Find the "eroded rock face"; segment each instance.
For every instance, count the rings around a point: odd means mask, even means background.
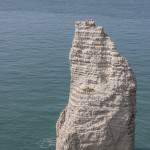
[[[56,145],[56,150],[133,150],[134,144],[134,137],[135,115],[135,102],[136,86],[135,79],[126,59],[121,56],[117,51],[115,45],[110,38],[104,31],[103,27],[96,26],[95,22],[91,20],[85,21],[76,22],[75,27],[75,33],[70,54],[71,74],[70,89],[70,93],[69,100],[68,104],[64,110],[61,114],[57,122],[56,129],[57,134]]]

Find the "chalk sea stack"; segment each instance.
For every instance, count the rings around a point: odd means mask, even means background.
[[[77,21],[75,24],[75,33],[70,52],[71,79],[70,84],[70,91],[68,104],[61,114],[57,122],[56,127],[56,131],[57,135],[56,140],[56,150],[134,150],[134,140],[135,118],[136,92],[136,83],[134,75],[131,68],[130,68],[126,59],[119,54],[114,43],[104,30],[103,27],[97,26],[93,20],[88,20],[86,21]]]

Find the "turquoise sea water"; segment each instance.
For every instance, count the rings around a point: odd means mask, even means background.
[[[0,150],[55,150],[55,124],[59,114],[67,103],[68,98],[70,74],[69,73],[69,65],[68,56],[74,32],[74,21],[77,20],[89,18],[96,20],[97,24],[105,27],[105,29],[117,44],[119,52],[128,59],[136,75],[138,84],[137,99],[136,135],[136,150],[150,150],[150,103],[149,99],[150,95],[150,24],[150,0],[144,0],[85,0],[19,0],[0,0]]]

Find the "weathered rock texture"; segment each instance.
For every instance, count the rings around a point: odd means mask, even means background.
[[[135,115],[135,103],[136,85],[134,77],[131,69],[128,64],[127,60],[118,53],[114,44],[108,35],[104,31],[103,27],[96,26],[95,22],[91,20],[87,21],[76,22],[75,27],[75,34],[70,53],[71,73],[70,93],[69,100],[68,104],[64,110],[61,114],[56,126],[57,134],[56,150],[133,150],[134,144],[134,137]]]

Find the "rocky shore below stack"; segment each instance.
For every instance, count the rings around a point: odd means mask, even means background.
[[[92,20],[85,21],[77,21],[75,24],[75,32],[70,53],[71,76],[70,87],[69,101],[66,107],[60,115],[56,125],[57,138],[56,139],[56,150],[134,150],[134,138],[135,122],[136,100],[136,81],[132,70],[129,66],[127,60],[119,54],[114,43],[104,30],[104,28],[96,25],[96,23]]]

